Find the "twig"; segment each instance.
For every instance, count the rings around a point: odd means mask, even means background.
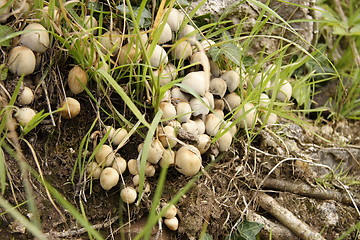
[[[298,183],[290,182],[286,180],[280,180],[272,178],[269,178],[264,181],[258,181],[258,183],[262,183],[262,187],[264,188],[290,192],[296,194],[304,196],[316,198],[326,200],[334,200],[338,202],[341,202],[348,205],[356,205],[360,206],[360,199],[352,199],[347,195],[342,192],[333,190],[327,190],[319,188],[315,188],[303,183]]]
[[[78,228],[80,229],[75,229],[62,232],[51,232],[44,234],[48,237],[53,238],[66,238],[74,236],[81,235],[87,232],[87,229],[85,228]],[[108,221],[104,223],[102,223],[96,224],[92,226],[93,229],[97,229],[106,228],[110,226],[119,219],[119,216],[115,216]]]
[[[259,192],[258,193],[257,201],[262,208],[272,215],[279,221],[292,231],[297,236],[304,240],[325,240],[320,233],[316,232],[308,225],[299,219],[291,212],[285,208],[280,205],[275,199],[265,193]]]

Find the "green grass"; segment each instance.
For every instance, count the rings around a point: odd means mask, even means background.
[[[330,10],[325,17],[328,21],[320,21],[322,35],[328,27],[333,30],[333,49],[322,49],[318,46],[312,46],[312,51],[307,50],[298,44],[280,36],[267,35],[261,31],[266,24],[271,24],[271,29],[280,28],[291,32],[304,41],[289,24],[265,4],[254,0],[250,2],[262,10],[251,32],[246,33],[242,31],[248,19],[242,19],[238,24],[229,26],[229,21],[225,20],[231,9],[245,2],[241,1],[233,4],[220,18],[216,23],[207,23],[197,27],[203,37],[216,40],[216,44],[211,49],[209,53],[222,69],[238,69],[248,75],[241,75],[241,84],[247,87],[248,91],[241,89],[236,90],[242,99],[242,104],[228,114],[223,123],[233,121],[229,128],[222,131],[211,140],[215,142],[231,127],[246,118],[247,111],[235,119],[231,118],[242,110],[246,103],[253,103],[255,109],[272,113],[301,125],[307,124],[300,117],[314,111],[323,111],[324,109],[310,109],[316,84],[337,78],[340,83],[331,110],[335,119],[344,118],[359,119],[360,71],[354,60],[359,57],[347,50],[338,58],[335,51],[341,48],[341,42],[345,40],[356,46],[360,46],[359,33],[353,29],[359,27],[359,9],[356,0],[350,0],[350,6],[341,5],[345,10],[346,20],[335,17],[340,9],[325,0],[320,4]],[[142,1],[137,8],[131,7],[130,0],[125,1],[128,7],[123,16],[117,6],[111,6],[109,11],[102,11],[102,5],[88,6],[84,2],[58,3],[54,0],[48,0],[48,13],[38,11],[37,16],[42,17],[42,22],[49,31],[54,49],[63,49],[67,58],[87,71],[91,79],[85,94],[98,108],[97,116],[106,116],[106,119],[95,118],[85,136],[81,136],[80,144],[69,182],[73,184],[82,183],[83,188],[90,187],[91,194],[91,179],[86,178],[85,170],[89,162],[93,161],[96,151],[107,141],[108,133],[104,135],[89,157],[84,156],[83,152],[90,151],[90,135],[94,130],[103,128],[106,122],[111,122],[115,125],[126,126],[132,129],[128,136],[139,135],[145,140],[140,160],[140,178],[139,195],[142,196],[145,179],[145,165],[151,142],[155,135],[157,126],[162,122],[159,104],[166,91],[175,85],[182,86],[179,79],[161,87],[153,73],[154,69],[150,65],[150,57],[160,36],[165,23],[168,13],[161,10],[177,5],[175,0],[157,2],[160,14],[153,18],[156,29],[149,32],[151,40],[145,43],[139,41],[135,42],[138,48],[137,55],[143,60],[120,66],[109,54],[102,53],[98,36],[107,31],[115,17],[122,17],[127,20],[123,30],[123,42],[141,36],[142,26],[149,20],[143,18],[141,13],[147,11],[147,1]],[[88,220],[83,201],[79,198],[81,209],[77,208],[40,175],[41,169],[34,170],[19,161],[24,171],[29,171],[63,209],[67,210],[80,225],[86,228],[90,239],[103,239],[99,232],[93,228]],[[14,109],[21,82],[20,80],[16,89],[12,94],[7,108],[1,110],[0,132],[2,132],[0,155],[0,187],[3,195],[12,185],[4,152],[11,153],[16,159],[20,159],[6,135],[6,116]],[[281,103],[275,99],[275,94],[270,95],[270,104],[266,109],[258,104],[261,92],[269,92],[266,84],[278,79],[288,80],[292,77],[293,96],[299,106],[295,107],[292,102]],[[167,168],[162,168],[153,197],[147,225],[135,239],[150,239],[152,227],[156,225],[165,210],[157,211],[166,182]],[[37,220],[30,221],[18,210],[24,203],[19,204],[15,208],[0,196],[0,204],[5,211],[19,221],[37,238],[44,239],[44,234]],[[256,59],[246,55],[250,48],[253,40],[262,37],[277,39],[281,41],[279,48],[272,53],[260,52]],[[28,125],[21,129],[20,140],[25,139],[27,134],[34,129],[45,119],[60,110],[50,112],[40,111]],[[237,133],[238,138],[245,136],[249,145],[266,125],[248,128]],[[168,202],[176,204],[179,200],[195,183],[202,173],[198,173]],[[129,120],[111,101],[110,92],[116,93],[126,108],[131,111],[132,116]],[[87,13],[98,18],[98,28],[85,30],[83,18]],[[34,196],[28,183],[24,182],[28,200],[27,204],[30,212],[37,212],[36,206],[33,200]],[[183,24],[196,22],[195,13],[206,1],[202,1],[196,8],[189,12]],[[13,32],[0,39],[0,44],[6,44],[8,40],[20,35],[22,32]],[[263,74],[262,84],[255,88],[251,86],[251,82],[258,74]],[[35,0],[33,9],[42,9],[44,1]],[[289,62],[292,46],[298,51],[296,58]],[[181,61],[176,65],[178,73],[184,71],[190,66],[182,66]],[[281,81],[276,81],[272,89],[276,93],[281,88]],[[358,224],[349,230],[349,234],[359,228]],[[310,70],[305,74],[298,72],[305,68]],[[270,17],[276,18],[280,23],[271,22]],[[201,98],[195,93],[188,89],[194,97]],[[269,64],[274,64],[270,70],[265,69]],[[109,66],[109,70],[104,70],[100,66]],[[57,20],[56,8],[60,12]],[[305,67],[310,61],[312,67]],[[93,35],[92,30],[97,30],[97,34]],[[136,204],[141,204],[141,196]]]

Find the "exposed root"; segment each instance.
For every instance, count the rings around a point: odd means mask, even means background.
[[[279,221],[288,228],[296,235],[300,238],[304,240],[325,240],[320,233],[316,232],[308,225],[295,216],[292,212],[283,207],[273,198],[266,193],[258,192],[257,203],[265,210],[272,215]]]
[[[360,199],[351,199],[348,195],[343,192],[338,191],[334,190],[328,190],[320,188],[315,188],[303,183],[298,183],[290,182],[286,180],[280,180],[272,178],[269,178],[262,182],[262,188],[272,189],[289,192],[300,195],[319,199],[328,200],[334,200],[338,202],[341,202],[345,204],[353,206],[353,203],[360,207]],[[261,181],[257,182],[260,183]]]

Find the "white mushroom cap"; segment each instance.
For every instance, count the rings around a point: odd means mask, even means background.
[[[222,152],[226,151],[230,148],[232,141],[233,136],[230,131],[227,131],[226,133],[217,140],[218,146],[219,151]]]
[[[209,50],[212,45],[216,44],[213,40],[209,39],[205,39],[200,42],[200,43],[204,49],[205,51]]]
[[[100,165],[111,166],[115,158],[115,154],[111,146],[104,144],[99,148],[95,154],[95,158],[98,164]]]
[[[171,74],[168,73],[166,69],[167,68],[165,68],[160,70],[160,69],[153,71],[153,74],[157,82],[157,80],[158,80],[160,84],[160,86],[162,86],[171,82],[172,79]]]
[[[147,157],[147,161],[153,164],[157,164],[161,158],[163,154],[164,149],[161,142],[157,139],[153,139],[153,140],[149,149],[148,155]],[[142,147],[141,148],[142,150]]]
[[[223,99],[215,99],[214,102],[214,109],[217,109],[224,110],[225,106],[225,103]]]
[[[108,53],[116,55],[120,49],[122,41],[122,35],[119,33],[115,31],[109,31],[99,36],[99,41],[101,45],[102,45],[101,50],[103,54],[107,54]]]
[[[68,76],[68,80],[67,80],[70,91],[74,94],[78,94],[84,91],[86,84],[87,86],[88,78],[86,72],[79,66],[75,66],[69,71]]]
[[[145,172],[145,176],[147,177],[151,177],[155,175],[156,170],[154,166],[154,165],[151,164],[147,162],[146,165]]]
[[[227,89],[227,85],[225,80],[221,78],[212,78],[214,79],[210,80],[210,92],[214,95],[220,96],[221,98],[224,97],[225,94]]]
[[[235,116],[235,119],[244,118],[238,123],[240,128],[251,128],[256,124],[257,118],[256,114],[256,110],[253,104],[251,103],[245,103],[244,105]]]
[[[196,52],[192,54],[190,59],[190,63],[193,64],[200,64],[204,66],[205,64],[209,64],[209,60],[206,54],[207,53],[201,52]]]
[[[114,130],[113,136],[111,136],[111,139],[110,139],[113,145],[118,146],[124,139],[127,135],[128,133],[126,129],[122,128],[117,128],[119,129]]]
[[[180,60],[181,59],[185,59],[191,56],[192,54],[192,47],[190,43],[186,41],[182,41],[178,43],[177,43],[171,53],[173,58],[176,59]]]
[[[192,114],[191,112],[192,110],[190,104],[187,102],[179,102],[176,106],[176,113],[178,117],[177,116],[177,120],[181,123],[186,122],[190,120]]]
[[[192,133],[196,135],[198,134],[198,130],[197,125],[193,120],[190,120],[182,124],[182,128],[188,132]]]
[[[262,107],[267,108],[269,105],[271,101],[270,100],[269,96],[267,94],[263,93],[262,92],[259,98],[259,105]]]
[[[113,168],[120,174],[124,173],[126,169],[127,165],[127,163],[125,159],[121,157],[117,156],[119,157],[115,157],[114,161],[112,165],[112,169]]]
[[[27,31],[21,35],[20,39],[20,43],[24,46],[28,47],[29,48],[35,52],[39,52],[42,53],[46,51],[49,46],[50,42],[49,34],[47,31],[41,24],[37,23],[30,23],[23,31]]]
[[[281,85],[278,92],[276,94],[276,99],[281,100],[279,101],[285,102],[289,101],[292,95],[292,87],[290,83],[286,80],[280,81],[282,80],[278,80],[278,84],[282,84]],[[275,83],[272,83],[271,85],[274,89],[275,87]],[[274,90],[273,88],[270,92],[273,94]]]
[[[188,146],[183,146],[176,152],[175,161],[175,166],[178,171],[186,176],[192,176],[198,173],[201,167],[202,163],[200,152],[197,148],[191,145],[186,145]]]
[[[164,148],[173,148],[176,146],[177,142],[176,140],[177,136],[176,130],[171,126],[165,126],[164,128],[160,127],[159,135],[159,139],[161,142]]]
[[[226,94],[224,98],[225,102],[225,108],[230,111],[234,109],[240,105],[241,103],[241,97],[235,92],[231,92],[233,93]]]
[[[102,170],[99,165],[95,162],[91,162],[87,167],[87,172],[89,175],[91,177],[95,179],[99,179],[100,177],[100,173],[101,175]]]
[[[209,108],[210,108],[208,100],[205,98],[197,99],[199,98],[192,98],[190,101],[190,105],[193,112],[192,115],[196,117],[197,116],[201,115],[205,115],[209,113]]]
[[[235,71],[231,70],[226,72],[219,77],[223,79],[226,81],[227,87],[230,93],[234,91],[239,87],[240,83],[240,77],[238,73]]]
[[[271,125],[276,123],[277,121],[277,116],[276,114],[271,112],[272,113],[269,113],[266,111],[262,113],[260,118],[263,123],[263,124],[267,125]]]
[[[121,47],[119,47],[117,59],[117,63],[120,65],[133,64],[131,63],[137,62],[139,56],[138,51],[136,44],[130,43],[128,43]]]
[[[210,148],[211,144],[211,139],[209,135],[205,134],[200,134],[199,136],[198,134],[197,141],[198,141],[196,146],[200,152],[202,154],[203,154]]]
[[[62,102],[62,106],[63,110],[61,112],[61,116],[66,119],[70,119],[76,117],[79,113],[81,109],[81,106],[79,102],[75,99],[70,97],[68,97]]]
[[[252,81],[253,88],[256,88],[265,87],[264,91],[265,90],[269,89],[271,85],[270,81],[267,80],[265,75],[262,73],[258,73],[254,79]]]
[[[35,110],[31,109],[33,108],[24,107],[19,109],[18,110],[15,115],[15,117],[18,123],[23,126],[27,125],[34,117],[36,114]]]
[[[211,92],[207,91],[204,96],[208,101],[209,105],[210,108],[213,109],[214,109],[215,105],[214,101],[215,101],[213,94]]]
[[[163,217],[167,218],[171,218],[175,217],[177,213],[177,209],[175,205],[171,204],[166,204],[162,207],[165,208],[169,208],[164,212]]]
[[[157,45],[156,45],[152,54],[150,58],[150,62],[151,66],[157,68],[161,65],[164,64],[164,65],[168,63],[168,57],[166,52],[161,46]]]
[[[100,177],[100,183],[101,187],[105,190],[109,190],[113,187],[116,186],[119,180],[119,174],[115,169],[111,167],[107,167],[101,172]]]
[[[166,218],[164,221],[165,224],[170,230],[175,231],[178,229],[178,225],[179,223],[177,218],[175,217],[171,218]]]
[[[197,127],[199,136],[200,134],[204,134],[205,133],[205,129],[206,129],[204,121],[200,118],[197,118],[193,120],[196,123]]]
[[[220,128],[222,124],[223,119],[216,115],[212,113],[211,113],[206,116],[205,126],[206,132],[206,133],[211,136],[215,136],[219,131]]]
[[[95,29],[98,27],[98,23],[95,17],[90,15],[86,15],[84,18],[84,28],[87,30],[92,30],[92,33],[95,34],[96,34],[97,30]]]
[[[174,164],[175,160],[175,152],[173,150],[169,149],[165,149],[163,153],[162,158],[160,160],[159,164],[162,168],[167,167],[168,167]]]
[[[130,174],[135,175],[137,175],[139,173],[137,161],[136,159],[130,159],[127,164],[128,165],[128,169],[130,173]]]
[[[165,23],[163,30],[158,41],[158,44],[162,44],[168,42],[172,40],[172,31],[169,24],[167,23]]]
[[[174,119],[176,116],[177,115],[175,106],[171,103],[169,102],[160,102],[160,109],[161,109],[163,113],[162,115],[162,119],[166,119],[171,120],[169,119]]]
[[[170,75],[171,79],[171,80],[175,80],[178,74],[178,70],[177,69],[172,63],[168,63],[165,67],[166,68],[164,68],[169,75]]]
[[[187,41],[191,44],[194,45],[196,40],[196,36],[197,30],[192,26],[188,24],[180,31],[178,38],[180,38],[187,37]]]
[[[181,83],[184,86],[191,89],[201,96],[204,96],[205,94],[209,89],[209,78],[208,80],[204,71],[198,71],[196,72],[191,72],[186,75]],[[181,88],[182,91],[188,92],[185,88]]]
[[[20,93],[18,98],[18,102],[22,105],[26,105],[31,104],[34,100],[34,94],[32,90],[28,87],[25,86],[21,92]]]
[[[172,8],[168,17],[167,22],[169,25],[172,31],[177,32],[179,29],[184,19],[184,14],[177,10],[178,9]]]
[[[130,204],[134,203],[137,197],[137,193],[135,189],[131,187],[127,187],[123,189],[122,189],[120,193],[121,198],[125,203]]]
[[[213,77],[220,77],[221,73],[221,70],[217,62],[210,60],[209,59],[210,69],[211,73]]]
[[[171,90],[171,98],[174,102],[178,103],[182,101],[187,102],[191,101],[190,100],[190,96],[187,94],[181,91],[180,88],[176,87],[173,87]]]
[[[7,0],[0,0],[0,5],[1,13],[2,13],[0,17],[0,23],[2,23],[6,21],[8,17],[12,16],[11,15],[10,13],[11,9],[11,5],[10,3],[9,5]]]
[[[19,76],[24,75],[28,75],[34,72],[36,64],[36,59],[35,55],[32,51],[32,50],[24,46],[17,46],[10,51],[9,55],[8,64],[10,72]]]

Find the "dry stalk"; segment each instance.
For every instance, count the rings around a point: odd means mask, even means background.
[[[279,221],[288,228],[299,237],[304,240],[325,240],[320,233],[316,232],[308,225],[295,216],[294,214],[282,206],[273,198],[266,193],[258,192],[257,195],[257,203],[265,210],[272,215]]]

